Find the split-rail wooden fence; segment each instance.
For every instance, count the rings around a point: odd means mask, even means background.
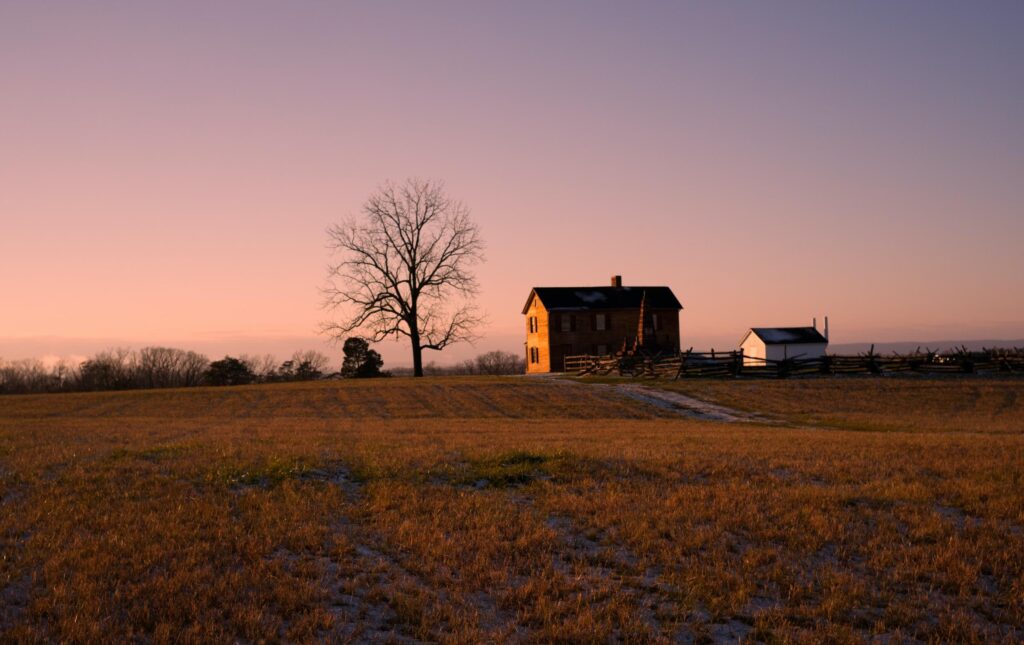
[[[795,376],[864,374],[879,375],[911,372],[925,374],[1024,373],[1024,348],[1003,349],[997,348],[972,351],[964,347],[944,352],[919,349],[911,353],[882,355],[875,352],[873,345],[868,352],[852,355],[827,355],[820,357],[797,356],[783,360],[774,360],[745,356],[742,351],[716,352],[695,352],[691,349],[680,353],[631,354],[598,356],[590,355],[567,356],[564,360],[564,371],[581,375],[607,375],[654,378],[742,377],[783,378]]]

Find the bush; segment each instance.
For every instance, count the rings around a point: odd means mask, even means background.
[[[386,376],[380,369],[383,364],[383,360],[375,350],[369,349],[369,343],[364,339],[356,337],[350,337],[344,342],[343,351],[345,356],[341,370],[341,376],[345,378],[364,378]]]

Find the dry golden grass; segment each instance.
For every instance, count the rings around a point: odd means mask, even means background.
[[[1024,436],[1008,422],[993,435],[986,425],[1002,399],[982,393],[974,410],[979,422],[944,432],[860,432],[716,424],[668,417],[587,385],[510,378],[406,380],[0,398],[0,640],[307,641],[313,640],[570,641],[664,641],[681,640],[864,641],[880,636],[938,641],[1016,641],[1024,637]],[[986,381],[942,381],[931,397],[957,397],[962,388]]]
[[[949,377],[929,378],[905,376],[884,378],[868,377],[792,379],[786,380],[688,380],[650,382],[655,385],[740,409],[756,411],[800,423],[859,430],[1003,432],[1024,433],[1024,379],[989,377]]]

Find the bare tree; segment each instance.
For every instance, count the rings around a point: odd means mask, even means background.
[[[291,359],[296,367],[306,365],[308,370],[314,372],[321,373],[327,370],[330,363],[330,357],[316,350],[306,350],[304,351],[298,351],[294,353]]]
[[[201,382],[202,376],[208,365],[209,361],[206,357],[195,352],[165,347],[146,347],[138,352],[135,364],[135,386],[152,388],[163,387],[188,387],[197,385]]]
[[[439,350],[455,342],[474,340],[482,318],[473,301],[479,287],[471,268],[483,259],[483,241],[466,205],[447,197],[441,183],[410,179],[399,185],[388,182],[369,198],[363,208],[363,217],[328,228],[329,247],[340,260],[328,266],[328,284],[324,289],[324,308],[330,310],[342,310],[343,320],[323,323],[322,331],[339,341],[356,330],[364,330],[372,342],[404,336],[409,338],[412,347],[414,376],[423,376],[422,350]]]
[[[196,386],[202,384],[203,375],[207,368],[210,360],[204,355],[191,351],[187,351],[182,358],[182,362],[179,366],[179,373],[182,380],[182,385],[188,387]]]
[[[477,356],[475,360],[475,373],[491,375],[499,375],[522,374],[526,372],[525,358],[513,353],[501,351],[492,351]]]
[[[127,348],[116,348],[98,353],[80,365],[80,381],[82,389],[91,390],[126,389],[133,387],[136,371],[137,357],[135,352]]]
[[[315,350],[296,351],[290,360],[284,361],[276,371],[275,378],[284,381],[294,381],[315,380],[321,378],[330,361],[329,357]]]
[[[0,360],[0,393],[21,393],[46,392],[51,381],[49,373],[43,363],[37,359],[25,359],[4,363]]]
[[[276,357],[268,353],[261,355],[242,354],[239,358],[243,363],[245,363],[254,374],[259,382],[267,382],[275,380],[278,365]]]

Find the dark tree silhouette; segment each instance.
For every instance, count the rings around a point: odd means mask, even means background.
[[[343,378],[364,378],[382,376],[380,369],[383,364],[383,360],[375,350],[369,349],[369,344],[364,338],[350,337],[344,342],[343,351],[345,358],[340,372]]]
[[[132,351],[125,348],[118,348],[99,353],[90,359],[82,363],[80,367],[80,379],[82,389],[91,390],[106,390],[131,388],[134,383],[134,369],[135,359]]]
[[[323,323],[322,330],[337,340],[357,330],[365,330],[374,343],[389,337],[407,336],[412,344],[414,376],[423,376],[422,353],[423,349],[440,350],[457,341],[472,341],[482,318],[472,301],[479,288],[471,267],[482,260],[483,242],[466,206],[445,195],[442,183],[410,179],[399,185],[387,183],[368,199],[363,209],[363,216],[328,229],[329,247],[341,260],[328,266],[328,284],[324,289],[324,307],[329,310],[343,310],[344,320]]]
[[[222,360],[211,362],[205,373],[206,382],[212,385],[239,385],[252,383],[255,379],[255,375],[246,363],[236,358],[226,356]]]

